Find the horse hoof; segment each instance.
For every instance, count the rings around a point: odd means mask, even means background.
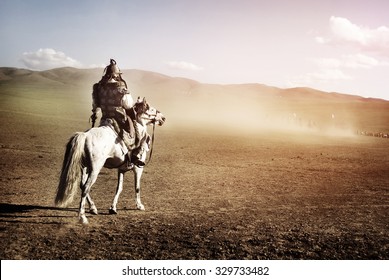
[[[86,217],[80,217],[79,222],[84,225],[88,225],[89,223]]]
[[[137,209],[141,211],[145,211],[145,207],[143,205],[139,205],[138,204]]]
[[[94,215],[98,215],[98,213],[97,209],[90,209],[90,213]]]
[[[113,214],[116,215],[117,213],[117,211],[111,208],[110,210],[109,208],[109,214]]]

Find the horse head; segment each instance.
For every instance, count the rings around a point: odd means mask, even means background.
[[[145,97],[144,99],[143,97],[143,101],[139,96],[137,101],[134,105],[134,109],[136,113],[136,117],[137,121],[145,125],[151,124],[152,123],[156,123],[161,126],[162,125],[163,125],[166,119],[161,112],[156,109],[148,104]]]

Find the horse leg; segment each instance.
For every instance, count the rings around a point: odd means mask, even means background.
[[[90,213],[96,215],[98,214],[98,212],[97,208],[90,195],[90,193],[88,193],[86,197],[88,203],[90,208]],[[88,178],[87,168],[85,167],[84,167],[82,179],[81,184],[84,185],[85,185]]]
[[[98,211],[97,208],[90,195],[90,193],[89,193],[86,198],[90,208],[89,212],[94,215],[98,215]]]
[[[143,172],[143,168],[135,166],[134,169],[134,178],[135,186],[136,202],[136,206],[138,210],[140,210],[144,211],[145,209],[145,208],[141,201],[140,190],[140,185],[141,177]]]
[[[87,198],[88,196],[90,200],[90,198],[89,193],[92,186],[95,182],[99,173],[100,168],[98,171],[92,171],[89,175],[85,183],[81,186],[81,190],[82,192],[79,210],[79,218],[81,223],[84,224],[88,224],[88,221],[85,214],[85,206]]]
[[[117,205],[119,197],[123,189],[123,183],[124,173],[119,170],[118,171],[118,179],[116,191],[114,199],[109,211],[110,214],[117,214]]]

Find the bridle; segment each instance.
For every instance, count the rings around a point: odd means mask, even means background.
[[[155,135],[155,120],[154,118],[153,125],[153,130],[152,134],[151,145],[149,157],[146,164],[149,164],[151,160],[153,152],[154,143]]]
[[[147,161],[146,165],[150,163],[152,157],[154,145],[155,136],[156,118],[160,111],[159,111],[155,109],[155,114],[151,114],[147,113],[148,110],[145,111],[147,112],[142,112],[140,118],[146,120],[150,120],[153,125],[153,130],[152,135],[150,152],[149,157]],[[145,114],[146,116],[146,117],[144,116]]]
[[[155,124],[157,115],[160,113],[158,110],[154,110],[157,112],[154,114],[150,114],[146,112],[143,112],[141,117],[140,118],[145,120],[149,120],[152,121],[153,124]],[[144,117],[145,114],[148,117]]]

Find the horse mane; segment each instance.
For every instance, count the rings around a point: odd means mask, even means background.
[[[144,97],[141,101],[139,96],[138,99],[136,103],[135,103],[133,107],[136,113],[139,114],[145,113],[150,107],[148,103],[147,103],[145,98]]]

